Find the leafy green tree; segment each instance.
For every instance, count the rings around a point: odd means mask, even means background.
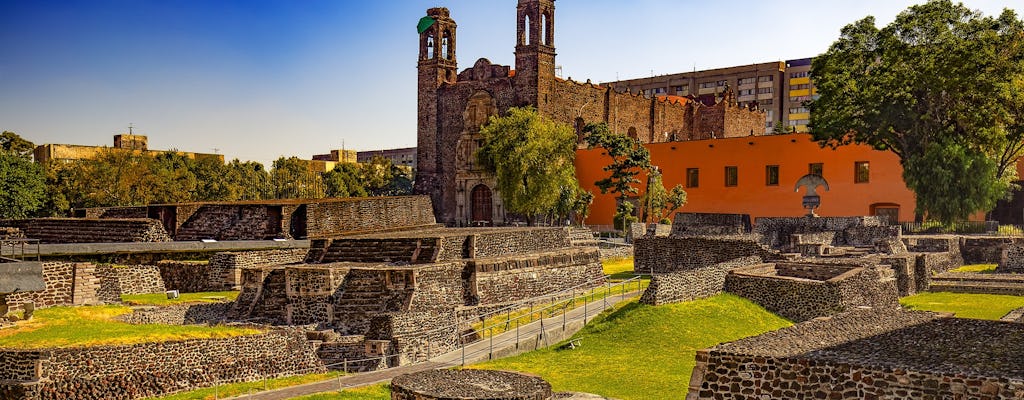
[[[261,163],[250,161],[242,162],[237,159],[234,159],[226,165],[229,185],[237,185],[238,193],[236,199],[245,200],[257,200],[273,198],[273,191],[270,186],[270,174],[266,171]]]
[[[641,199],[641,215],[644,221],[648,223],[659,221],[663,210],[666,205],[668,193],[663,183],[662,175],[658,169],[652,168],[648,174],[648,178],[645,192]]]
[[[395,171],[391,160],[382,156],[376,155],[370,161],[359,166],[362,183],[366,188],[368,193],[374,196],[381,196],[386,194],[389,186],[395,177]]]
[[[649,172],[647,189],[641,199],[642,214],[646,223],[655,222],[664,223],[667,217],[684,205],[687,199],[687,194],[682,185],[676,185],[670,192],[664,187],[662,174],[658,169],[652,168],[651,172]]]
[[[25,218],[37,211],[44,205],[44,197],[46,190],[44,173],[40,167],[15,151],[5,149],[0,152],[0,218]]]
[[[969,151],[965,146],[931,143],[925,150],[924,155],[913,155],[904,162],[904,179],[909,187],[913,188],[916,194],[918,209],[928,210],[929,216],[945,223],[965,220],[973,210],[982,210],[991,209],[995,204],[1009,189],[1009,181],[997,177],[997,165],[994,159],[982,153]]]
[[[32,142],[22,138],[14,132],[4,131],[0,135],[0,151],[22,157],[31,159],[35,146]]]
[[[994,193],[1005,190],[1024,148],[1021,144],[1024,103],[1024,24],[1012,10],[1006,10],[997,18],[987,17],[962,5],[945,0],[935,0],[906,9],[888,26],[878,30],[873,17],[867,17],[843,28],[839,39],[822,55],[813,60],[812,71],[820,98],[809,103],[811,133],[822,145],[869,144],[877,149],[891,151],[901,158],[906,183],[917,195],[919,212],[944,221],[949,221],[994,206]],[[950,181],[936,181],[934,171],[963,171],[972,173],[945,175]],[[973,173],[987,173],[993,176],[980,176]]]
[[[368,194],[360,176],[362,172],[356,164],[348,163],[338,163],[334,169],[324,174],[323,177],[327,197],[366,197]]]
[[[196,200],[203,201],[232,201],[241,199],[242,185],[239,175],[234,173],[228,165],[213,157],[201,157],[190,161],[190,170],[195,178],[195,185],[192,197]]]
[[[782,134],[789,133],[785,126],[781,120],[780,120],[775,123],[775,124],[772,131],[773,134]]]
[[[604,122],[597,124],[589,124],[583,129],[586,134],[585,138],[589,148],[601,147],[612,161],[602,169],[610,173],[608,177],[595,182],[602,194],[611,193],[617,197],[617,206],[615,216],[616,224],[622,224],[622,229],[628,228],[628,222],[636,221],[632,214],[635,206],[629,201],[629,197],[638,193],[638,189],[635,185],[641,182],[636,176],[643,171],[651,168],[649,151],[637,140],[620,133],[613,133]]]
[[[175,151],[170,151],[155,155],[152,165],[153,171],[152,182],[148,189],[152,202],[164,204],[206,200],[198,196],[196,192],[198,181],[194,171],[195,167],[194,160],[190,159],[184,155]]]
[[[509,109],[504,117],[493,116],[480,131],[484,142],[476,154],[479,165],[486,171],[495,175],[499,192],[506,210],[526,217],[528,224],[533,225],[536,217],[553,213],[557,208],[562,188],[576,186],[574,161],[575,153],[575,134],[570,126],[557,123],[541,115],[532,107]]]
[[[294,156],[289,158],[281,157],[274,161],[270,174],[275,198],[280,199],[303,198],[313,199],[325,197],[323,182],[320,174],[310,169],[310,164]]]
[[[69,166],[73,176],[70,180],[72,190],[82,194],[74,196],[82,200],[76,203],[72,203],[71,207],[137,206],[152,203],[154,199],[153,188],[158,179],[155,173],[155,157],[142,153],[117,149],[103,149],[92,159],[78,161]]]

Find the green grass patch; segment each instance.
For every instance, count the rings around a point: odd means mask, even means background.
[[[622,280],[632,278],[634,269],[634,257],[626,257],[624,258],[613,258],[602,261],[603,268],[605,275],[611,275],[611,279],[615,280],[616,279]]]
[[[949,312],[954,313],[956,317],[963,318],[994,320],[998,320],[1009,312],[1013,310],[1024,306],[1024,297],[1020,296],[984,294],[975,294],[940,292],[928,292],[918,294],[900,299],[900,303],[909,309],[939,312]]]
[[[997,264],[975,264],[971,265],[967,265],[951,270],[951,272],[983,273],[994,273],[997,267]]]
[[[178,299],[168,299],[165,293],[149,294],[121,295],[122,302],[132,305],[142,305],[165,306],[180,304],[211,302],[229,301],[233,301],[238,297],[239,291],[224,291],[222,292],[181,293]]]
[[[247,394],[316,382],[334,378],[342,374],[340,372],[330,372],[318,374],[309,374],[270,379],[264,381],[235,383],[206,388],[159,397],[150,399],[157,400],[210,400],[241,396]]]
[[[348,389],[338,392],[323,393],[295,398],[294,400],[387,400],[391,399],[390,390],[390,386],[384,382],[380,384],[358,388]]]
[[[86,306],[84,307],[56,307],[37,310],[31,320],[18,322],[17,327],[0,330],[0,347],[22,348],[69,347],[157,342],[176,340],[208,338],[223,338],[261,333],[258,329],[221,326],[187,326],[148,324],[144,325],[135,325],[117,321],[114,317],[132,312],[128,306]]]
[[[626,284],[625,290],[620,286],[607,289],[603,286],[597,287],[591,290],[581,291],[579,295],[572,298],[557,300],[550,302],[540,303],[531,308],[525,308],[508,312],[496,314],[476,323],[472,324],[473,329],[480,331],[481,337],[486,338],[506,331],[513,330],[520,326],[528,324],[543,318],[548,318],[563,314],[563,310],[571,310],[583,306],[583,304],[601,300],[605,298],[613,298],[624,294],[629,298],[638,297],[649,285],[649,279],[642,279]]]
[[[522,371],[539,375],[551,383],[556,391],[582,391],[627,400],[683,398],[694,364],[695,351],[719,344],[790,326],[790,322],[767,311],[753,303],[736,296],[725,294],[708,299],[654,307],[633,302],[600,317],[573,337],[582,341],[582,347],[571,350],[554,347],[474,366],[478,368]]]

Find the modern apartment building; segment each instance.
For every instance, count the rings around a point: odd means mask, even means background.
[[[649,96],[691,96],[706,104],[713,104],[717,96],[721,95],[727,86],[733,90],[741,107],[756,101],[759,108],[766,112],[765,132],[772,132],[780,120],[786,131],[806,132],[809,114],[802,103],[814,96],[814,88],[809,76],[811,58],[785,61],[780,61],[664,75],[602,83],[618,91]]]

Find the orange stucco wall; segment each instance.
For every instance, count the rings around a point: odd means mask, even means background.
[[[899,205],[899,221],[912,220],[915,206],[914,196],[904,183],[898,157],[892,153],[879,151],[860,145],[842,146],[835,150],[819,147],[806,133],[649,144],[644,146],[650,150],[652,163],[661,169],[666,190],[685,182],[687,168],[699,168],[699,187],[687,188],[688,203],[678,211],[689,212],[750,214],[752,218],[771,216],[800,216],[806,213],[801,204],[804,192],[794,193],[795,182],[808,172],[809,163],[823,163],[823,175],[829,184],[831,191],[819,191],[822,206],[816,212],[823,216],[855,216],[872,214],[872,204]],[[601,169],[611,160],[599,149],[576,151],[576,175],[582,187],[596,195],[587,223],[593,225],[611,225],[616,201],[611,194],[601,194],[594,182],[609,175]],[[854,162],[869,161],[870,178],[868,183],[854,183]],[[766,186],[766,165],[779,165],[779,185]],[[732,187],[725,187],[725,166],[736,166],[738,170],[738,184]]]

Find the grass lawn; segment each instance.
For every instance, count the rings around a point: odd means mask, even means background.
[[[684,397],[693,367],[696,350],[786,327],[792,323],[734,295],[722,294],[709,299],[654,307],[632,302],[589,325],[573,337],[581,340],[582,347],[572,350],[559,350],[554,347],[473,366],[479,368],[522,371],[538,375],[549,381],[556,391],[582,391],[626,400],[635,399],[674,399]]]
[[[181,293],[178,299],[167,299],[166,293],[148,294],[126,295],[121,296],[122,301],[131,305],[142,305],[165,306],[179,304],[194,303],[227,301],[233,301],[238,297],[239,291],[224,291],[221,292]]]
[[[251,393],[255,393],[266,390],[270,390],[316,382],[337,377],[342,374],[339,372],[327,372],[329,373],[300,375],[267,380],[265,386],[263,381],[238,383],[230,384],[184,392],[161,397],[149,398],[153,400],[210,400],[241,396]]]
[[[602,261],[603,268],[606,275],[611,275],[611,279],[616,280],[621,280],[628,279],[633,277],[634,261],[633,257],[627,257],[625,258],[613,258]]]
[[[910,309],[941,312],[953,312],[957,317],[964,318],[997,320],[1011,311],[1024,306],[1024,297],[1020,296],[981,294],[972,294],[941,292],[926,292],[900,299],[900,303]]]
[[[385,383],[359,388],[348,389],[341,392],[333,392],[299,397],[292,400],[387,400],[391,399],[389,385]]]
[[[976,264],[972,265],[967,265],[951,270],[951,272],[959,272],[982,273],[994,273],[996,268],[997,268],[997,264]]]
[[[261,333],[257,329],[220,326],[184,326],[151,324],[143,325],[135,325],[113,320],[114,317],[131,312],[130,307],[120,306],[85,306],[81,307],[56,307],[37,310],[32,320],[19,322],[15,328],[0,330],[0,347],[22,348],[73,347],[118,344],[127,344],[201,338],[221,338]]]

